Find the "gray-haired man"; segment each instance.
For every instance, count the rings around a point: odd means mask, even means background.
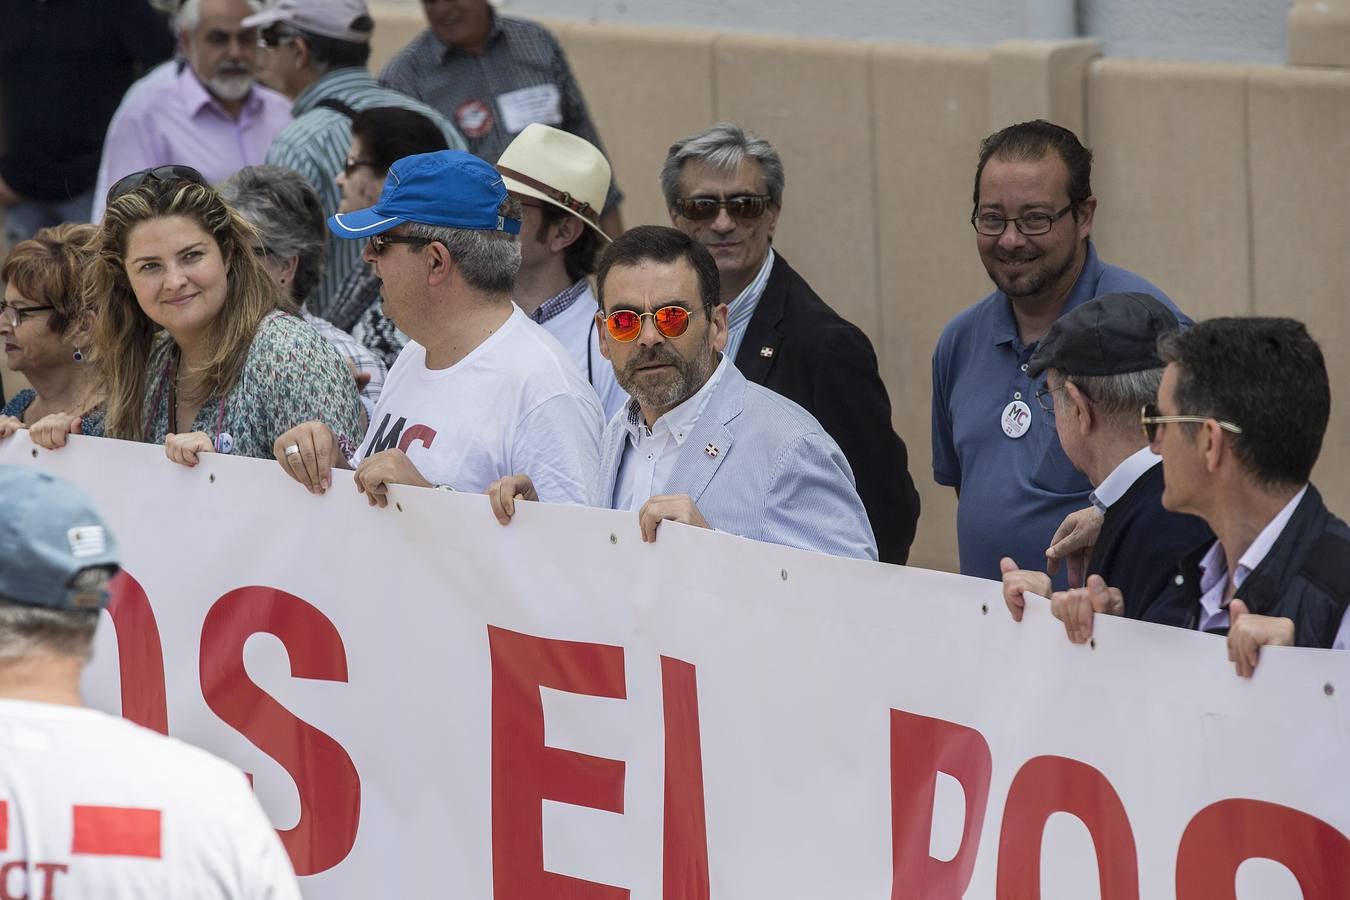
[[[0,834],[7,834],[3,853],[23,870],[7,873],[0,890],[2,896],[131,898],[183,896],[187,885],[193,897],[221,900],[240,898],[300,899],[299,889],[287,855],[242,773],[207,753],[121,719],[83,707],[78,686],[108,594],[107,582],[119,570],[115,540],[87,497],[73,485],[32,469],[5,465],[0,468],[0,493],[7,509],[0,519],[0,782]]]
[[[891,407],[872,346],[862,331],[835,313],[771,245],[783,201],[784,166],[771,143],[727,121],[675,141],[669,150],[660,180],[673,225],[709,249],[716,262],[721,280],[721,301],[728,305],[728,355],[746,378],[791,399],[812,414],[841,448],[853,472],[883,562],[905,563],[915,534],[920,501],[909,473],[907,449],[891,425]]]

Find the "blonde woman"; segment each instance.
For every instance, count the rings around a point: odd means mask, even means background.
[[[353,452],[360,437],[361,406],[348,366],[327,342],[290,310],[294,308],[252,252],[253,230],[193,168],[166,166],[129,175],[111,187],[88,288],[101,302],[94,340],[95,358],[105,373],[107,391],[105,433],[109,437],[165,444],[168,458],[191,467],[205,451],[269,459],[276,437],[299,423],[316,418],[330,425],[343,451]],[[57,418],[33,426],[33,440],[57,446],[77,423]]]
[[[103,385],[97,370],[89,361],[95,318],[93,309],[82,299],[81,280],[93,257],[89,243],[98,229],[90,225],[65,224],[39,230],[33,238],[15,245],[0,271],[0,278],[4,283],[4,296],[0,306],[0,338],[7,368],[23,374],[33,388],[20,391],[0,410],[0,439],[28,426],[55,412],[80,417],[84,434],[101,434]]]

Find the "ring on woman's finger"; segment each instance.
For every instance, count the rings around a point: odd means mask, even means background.
[[[300,449],[297,443],[293,443],[284,448],[284,454],[287,456],[296,455],[300,455]]]

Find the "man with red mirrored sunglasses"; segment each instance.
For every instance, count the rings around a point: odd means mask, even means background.
[[[636,511],[643,540],[655,541],[661,521],[671,521],[728,532],[761,541],[854,558],[877,559],[875,540],[845,456],[818,421],[791,400],[747,380],[726,355],[727,307],[720,301],[718,268],[712,256],[695,240],[671,227],[641,226],[621,235],[603,253],[597,275],[602,328],[600,350],[613,366],[618,382],[632,397],[625,410],[612,419],[603,434],[600,464],[589,493],[589,505]],[[497,481],[487,491],[497,518],[505,525],[514,513],[516,499],[538,499],[531,479],[525,473]]]
[[[832,309],[771,245],[783,199],[784,167],[778,152],[768,141],[729,122],[721,122],[676,141],[670,148],[659,179],[673,225],[708,249],[716,260],[721,280],[720,301],[728,307],[727,355],[746,378],[794,401],[817,419],[842,450],[854,474],[883,562],[906,563],[920,511],[919,497],[909,472],[907,448],[892,426],[890,402],[871,343],[863,332]]]

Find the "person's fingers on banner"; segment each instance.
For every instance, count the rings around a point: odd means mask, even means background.
[[[203,432],[192,432],[181,434],[167,434],[165,441],[165,456],[175,463],[189,467],[195,467],[199,462],[199,454],[215,451],[210,436]]]
[[[274,457],[285,472],[312,493],[322,494],[331,485],[331,469],[335,461],[335,443],[331,430],[323,422],[311,421],[298,425],[279,436],[273,445]]]
[[[1029,592],[1048,597],[1051,592],[1051,579],[1043,573],[1019,569],[1015,561],[1008,557],[1000,559],[1000,567],[1002,575],[1003,596],[1006,605],[1014,621],[1021,622],[1025,607],[1025,593]]]
[[[0,440],[10,436],[25,428],[21,420],[12,416],[0,416]]]
[[[538,496],[530,478],[525,475],[510,475],[499,479],[491,484],[487,491],[494,516],[503,525],[508,524],[515,512],[515,500],[538,501]]]
[[[1259,661],[1260,648],[1267,645],[1290,646],[1294,644],[1295,631],[1293,619],[1252,614],[1244,602],[1235,598],[1229,603],[1230,623],[1227,641],[1229,661],[1234,662],[1238,676],[1251,677]]]
[[[78,432],[81,418],[62,412],[57,412],[45,416],[29,426],[30,438],[34,444],[49,450],[55,450],[65,446],[69,435]]]
[[[654,542],[660,522],[669,520],[704,528],[710,527],[689,495],[657,495],[650,498],[639,510],[639,528],[644,542]]]

